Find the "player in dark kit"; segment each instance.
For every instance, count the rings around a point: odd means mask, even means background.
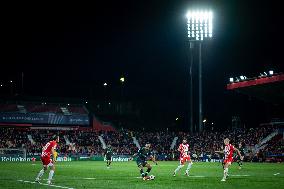
[[[110,168],[111,160],[113,153],[113,151],[111,145],[108,145],[105,151],[105,156],[107,164],[107,168]]]
[[[151,159],[157,166],[157,163],[153,154],[150,149],[151,145],[150,143],[146,143],[145,147],[140,148],[137,153],[134,154],[132,158],[130,158],[131,161],[134,157],[138,157],[137,158],[136,162],[138,167],[140,170],[141,178],[142,176],[143,180],[148,180],[151,178],[148,175],[150,172],[152,168],[152,167],[147,161],[147,159]],[[145,173],[144,173],[143,167],[147,167],[147,169]]]
[[[238,163],[239,169],[241,169],[243,164],[243,160],[242,159],[244,158],[245,154],[244,150],[245,152],[244,145],[241,143],[239,143],[239,148],[238,148],[240,152],[241,156],[238,156],[237,152],[236,154],[235,152],[234,158],[237,163]]]

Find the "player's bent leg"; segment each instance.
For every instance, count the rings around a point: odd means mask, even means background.
[[[107,159],[107,168],[110,168],[110,161],[111,160]]]
[[[146,165],[147,169],[145,175],[147,176],[150,172],[152,168],[150,164],[147,163]]]
[[[237,168],[241,169],[242,167],[242,162],[239,158],[237,161],[239,167]]]
[[[232,162],[230,162],[232,161],[228,162],[227,171],[227,179],[229,176],[229,172],[228,172],[230,165],[231,167]]]
[[[186,170],[185,175],[189,176],[189,172],[191,168],[193,163],[192,162],[190,159]]]
[[[40,179],[46,171],[48,166],[47,166],[49,162],[50,158],[42,157],[41,156],[41,160],[43,165],[43,169],[41,170],[40,171],[37,176],[35,180],[35,182],[38,182],[39,184]]]
[[[49,175],[47,183],[50,185],[51,183],[51,181],[53,177],[55,171],[55,167],[52,162],[49,164],[50,170]]]
[[[175,170],[173,174],[173,176],[175,176],[179,170],[183,167],[184,167],[184,160],[183,162],[181,159],[180,164]]]
[[[143,165],[141,164],[139,164],[138,167],[140,170],[140,174],[142,178],[146,176],[145,175],[143,168]]]
[[[40,179],[46,171],[47,170],[47,166],[43,166],[43,169],[41,169],[37,176],[35,180],[35,182],[38,182],[39,184],[40,180]]]
[[[231,162],[229,161],[227,162],[225,162],[224,167],[224,173],[223,177],[221,181],[226,181],[226,180],[228,176],[228,169],[231,164]]]
[[[142,166],[145,167],[147,167],[147,169],[143,176],[142,175],[143,179],[144,180],[150,180],[150,177],[148,175],[152,168],[151,165],[146,162],[144,162]]]
[[[143,168],[141,170],[140,168],[140,173],[141,177],[144,177],[145,175]]]

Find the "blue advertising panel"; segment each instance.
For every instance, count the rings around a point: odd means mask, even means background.
[[[48,113],[44,113],[40,114],[36,113],[0,113],[0,123],[22,123],[39,124],[43,124],[70,125],[89,125],[89,119],[88,115],[65,115]]]

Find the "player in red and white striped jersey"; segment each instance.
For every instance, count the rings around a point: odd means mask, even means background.
[[[179,146],[178,150],[180,153],[180,164],[175,170],[173,174],[173,176],[175,176],[179,170],[183,167],[184,167],[185,163],[186,162],[188,161],[189,162],[186,170],[185,175],[189,176],[189,170],[190,170],[193,163],[192,163],[189,153],[189,145],[187,144],[187,140],[185,139],[184,138],[182,142]]]
[[[46,171],[49,166],[50,168],[50,170],[48,179],[47,183],[50,184],[55,170],[55,166],[54,163],[56,162],[57,154],[56,150],[57,144],[59,141],[59,136],[55,136],[57,137],[53,137],[53,140],[48,142],[42,149],[41,160],[43,165],[43,169],[41,170],[40,171],[37,176],[35,181],[38,182],[42,176]],[[51,154],[53,157],[53,159],[51,159]]]
[[[227,138],[225,139],[224,140],[225,147],[223,152],[224,154],[224,159],[223,163],[224,175],[222,180],[220,181],[226,181],[228,174],[228,169],[231,164],[232,164],[233,160],[233,154],[235,150],[241,158],[242,161],[243,157],[242,155],[241,157],[240,151],[231,144],[230,145],[230,140]]]

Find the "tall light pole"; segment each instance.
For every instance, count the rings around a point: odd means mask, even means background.
[[[188,11],[187,15],[187,22],[188,36],[190,43],[190,45],[193,49],[193,43],[198,43],[199,45],[199,127],[198,129],[201,133],[203,124],[202,119],[203,121],[202,99],[202,47],[202,42],[207,39],[212,38],[213,24],[213,15],[211,11]],[[191,131],[193,126],[191,122],[191,126]],[[191,54],[192,52],[194,50],[191,50]],[[191,88],[192,90],[192,85]],[[191,94],[192,96],[192,91]],[[191,115],[192,117],[192,112]]]
[[[120,78],[121,88],[121,100],[123,100],[124,96],[124,88],[125,78],[123,77]]]
[[[13,82],[14,81],[10,80],[10,93],[12,97],[13,95]]]
[[[21,75],[21,85],[22,91],[21,91],[23,96],[24,92],[24,72],[22,72]]]
[[[121,88],[121,94],[120,109],[120,113],[123,114],[123,109],[124,95],[124,89],[125,79],[123,76],[120,78]]]
[[[193,64],[193,60],[194,56],[193,55],[194,43],[192,42],[190,42],[190,133],[192,134],[194,129],[193,126],[194,128],[193,124],[194,126],[193,117],[193,79],[192,74]]]
[[[108,83],[104,82],[106,83],[103,83],[104,91],[104,103],[102,104],[106,104],[108,99],[107,98],[107,89]]]

